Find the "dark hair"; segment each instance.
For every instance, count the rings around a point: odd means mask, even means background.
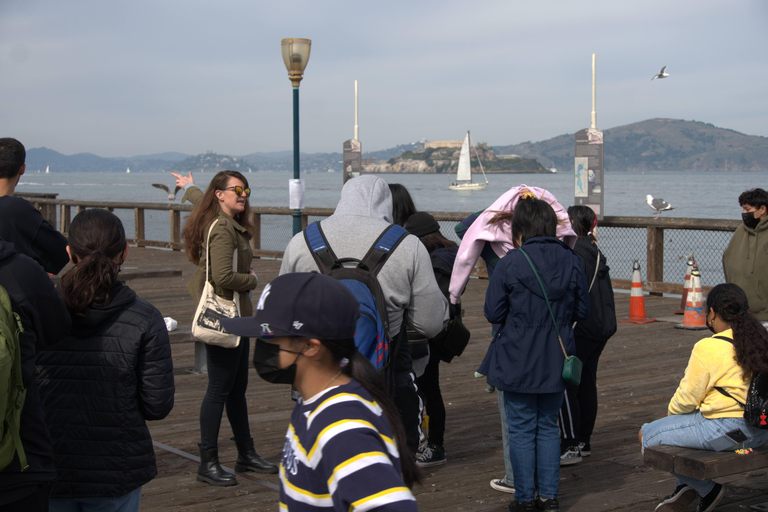
[[[22,143],[14,138],[0,138],[0,179],[6,179],[15,177],[18,173],[20,169],[25,162],[26,152]]]
[[[712,288],[707,297],[707,308],[713,310],[724,322],[729,323],[733,331],[733,344],[735,352],[735,360],[742,370],[742,376],[745,381],[750,379],[756,373],[762,371],[768,371],[768,333],[761,323],[749,311],[748,299],[745,293],[738,285],[731,283],[722,283]]]
[[[765,205],[768,209],[768,192],[760,188],[754,188],[741,193],[738,199],[740,206],[749,205],[758,209]]]
[[[126,246],[125,232],[120,219],[109,211],[102,209],[88,209],[77,214],[72,221],[69,230],[68,243],[72,260],[75,265],[61,277],[59,285],[61,298],[72,316],[79,314],[92,305],[100,306],[109,302],[109,293],[116,279],[122,263],[122,254]]]
[[[419,238],[422,243],[430,254],[438,249],[443,248],[457,247],[457,244],[453,241],[446,238],[438,231],[419,237]]]
[[[579,238],[588,237],[593,243],[596,239],[591,231],[596,219],[596,216],[593,210],[587,206],[579,205],[573,205],[568,208],[567,212],[569,217],[572,222],[572,226],[576,234]]]
[[[388,184],[392,196],[393,208],[393,223],[403,227],[410,216],[417,212],[415,205],[406,187],[400,184]]]
[[[240,180],[245,188],[249,188],[248,181],[239,171],[225,170],[216,174],[211,181],[203,196],[198,202],[190,215],[186,219],[182,233],[186,253],[189,260],[195,264],[199,264],[208,230],[220,211],[215,192],[224,189],[232,178]],[[245,210],[236,214],[233,218],[252,236],[253,228],[250,222],[250,208],[249,201],[245,201]]]
[[[519,236],[521,244],[531,238],[544,236],[549,237],[555,237],[557,228],[558,219],[552,207],[545,201],[528,196],[520,198],[517,203],[512,220],[512,232],[515,236]]]
[[[403,480],[410,489],[414,483],[421,482],[422,474],[407,446],[405,434],[398,410],[387,390],[387,386],[378,372],[370,362],[363,354],[356,350],[349,356],[349,349],[344,347],[354,346],[354,340],[348,340],[344,342],[335,341],[327,343],[320,340],[329,350],[334,360],[339,363],[345,357],[349,359],[348,364],[341,370],[347,375],[359,382],[381,407],[392,429],[394,438],[399,451]]]

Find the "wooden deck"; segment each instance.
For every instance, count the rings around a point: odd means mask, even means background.
[[[602,355],[599,376],[600,411],[592,441],[592,455],[579,464],[560,469],[560,503],[563,511],[649,511],[675,487],[670,475],[643,467],[636,435],[642,424],[666,414],[666,406],[682,375],[693,344],[707,332],[675,329],[667,320],[643,325],[622,323]],[[490,340],[490,327],[481,314],[486,281],[472,279],[463,298],[472,339],[463,356],[441,366],[442,388],[447,410],[446,449],[449,463],[426,470],[426,479],[414,491],[421,511],[504,511],[512,496],[492,490],[488,480],[503,476],[502,446],[496,396],[484,392],[485,382],[472,378]],[[158,476],[144,487],[141,504],[142,511],[248,511],[277,510],[276,475],[258,475],[255,482],[240,477],[236,487],[218,488],[195,482],[197,463],[173,452],[157,448]],[[207,376],[190,373],[194,365],[194,343],[173,343],[177,394],[174,410],[165,420],[149,423],[154,440],[176,450],[197,456],[199,406],[207,385]],[[180,252],[131,247],[124,269],[139,271],[174,268],[183,270],[180,277],[132,280],[129,285],[164,314],[175,318],[187,330],[195,308],[184,287],[195,269]],[[264,383],[252,369],[248,394],[251,427],[257,450],[270,461],[278,462],[292,405],[288,387]],[[768,500],[768,481],[764,472],[752,472],[721,480],[730,486],[718,511],[742,511]],[[646,297],[645,304],[649,315],[668,318],[679,305],[679,299]],[[233,467],[236,453],[227,421],[224,417],[220,438],[220,456],[224,466]],[[277,275],[279,260],[254,260],[254,268],[262,282],[256,292]],[[620,317],[629,311],[629,295],[617,293],[617,307]]]

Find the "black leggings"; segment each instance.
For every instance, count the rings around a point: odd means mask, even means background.
[[[424,372],[418,379],[418,385],[425,399],[427,415],[429,416],[428,429],[428,437],[429,443],[441,446],[444,444],[444,437],[446,417],[446,412],[440,388],[439,368],[440,358],[440,352],[438,347],[434,344],[430,342],[430,352],[429,359]]]
[[[213,449],[218,447],[218,439],[223,412],[226,405],[227,415],[236,441],[247,441],[251,439],[247,409],[246,392],[248,381],[249,358],[250,348],[249,338],[243,336],[237,348],[226,348],[206,344],[208,375],[208,387],[201,405],[200,414],[201,448],[206,449]]]
[[[598,401],[596,385],[596,377],[599,358],[608,340],[599,341],[591,340],[585,341],[576,339],[576,354],[583,364],[581,381],[578,387],[567,386],[560,415],[561,444],[565,446],[574,446],[581,442],[589,444],[596,420]]]

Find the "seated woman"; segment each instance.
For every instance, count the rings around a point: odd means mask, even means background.
[[[728,283],[715,286],[707,297],[706,321],[709,329],[717,335],[700,340],[694,347],[683,378],[668,407],[668,416],[642,426],[639,437],[643,447],[664,445],[716,451],[721,451],[761,446],[768,438],[768,430],[756,429],[743,420],[744,408],[736,400],[744,404],[752,376],[757,372],[768,371],[768,333],[754,316],[748,312],[749,307],[745,293],[738,285]],[[657,506],[656,512],[682,511],[699,496],[698,512],[709,512],[715,508],[724,495],[724,486],[711,480],[703,481],[672,473],[678,479],[675,491]],[[729,396],[715,388],[723,389]]]

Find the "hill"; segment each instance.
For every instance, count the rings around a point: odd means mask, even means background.
[[[708,123],[670,119],[653,119],[604,130],[605,152],[605,167],[607,171],[657,171],[674,170],[715,171],[743,171],[768,170],[768,138],[747,135],[728,129],[720,128]],[[572,170],[574,154],[574,134],[566,134],[545,141],[493,147],[497,154],[516,154],[539,160],[546,166],[552,166],[564,170]]]
[[[45,147],[28,149],[26,159],[27,170],[31,172],[39,170],[44,171],[49,165],[52,172],[125,172],[127,168],[131,168],[133,172],[146,172],[165,171],[175,161],[188,157],[180,153],[164,153],[153,155],[146,155],[131,157],[105,158],[91,153],[82,153],[71,155],[65,155]]]

